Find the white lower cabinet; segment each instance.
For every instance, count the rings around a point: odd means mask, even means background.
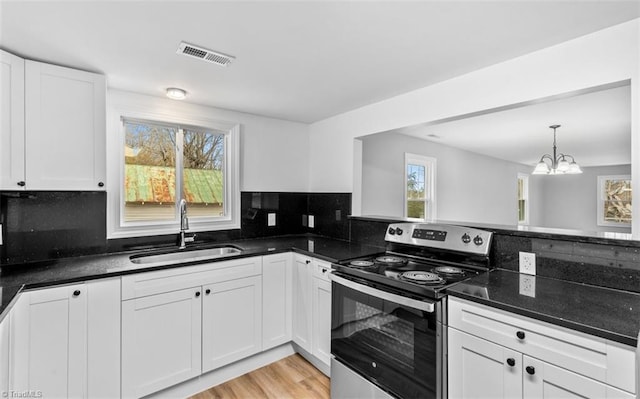
[[[312,351],[312,331],[313,327],[312,310],[313,269],[311,258],[297,254],[295,254],[294,259],[293,282],[293,341],[303,349],[311,354]]]
[[[22,293],[10,314],[10,368],[9,385],[11,390],[16,392],[31,391],[41,392],[44,397],[68,398],[87,397],[108,397],[119,396],[120,386],[119,376],[120,350],[120,310],[119,305],[120,287],[118,278],[31,291]]]
[[[122,306],[122,396],[127,398],[143,396],[199,375],[201,371],[201,288],[196,287],[124,301]]]
[[[448,393],[450,398],[595,398],[635,398],[636,386],[635,353],[633,348],[592,336],[453,297],[449,297],[448,358]]]
[[[330,348],[331,340],[331,282],[329,281],[327,273],[331,270],[329,265],[322,262],[316,262],[314,271],[317,272],[313,279],[313,285],[312,294],[313,292],[312,307],[313,324],[312,354],[325,364],[329,365],[331,358]]]
[[[293,313],[293,341],[325,366],[326,371],[330,366],[331,302],[331,285],[328,275],[331,270],[330,263],[315,258],[294,254]]]
[[[130,275],[122,277],[123,294],[122,309],[122,396],[126,398],[137,398],[156,392],[262,351],[262,257],[253,257]]]
[[[291,253],[286,253],[263,256],[262,291],[262,318],[262,349],[266,350],[284,344],[292,340],[292,309],[293,257]]]
[[[10,355],[10,346],[9,335],[10,317],[8,314],[0,323],[0,393],[9,391],[9,377]]]
[[[203,372],[207,372],[260,352],[262,348],[262,279],[260,275],[246,278],[204,286],[204,294],[202,309],[202,364]]]
[[[449,329],[448,339],[449,343],[449,398],[516,398],[522,396],[522,355],[518,353],[488,341],[459,331],[455,329]],[[510,362],[513,366],[508,363],[509,359],[513,359]]]

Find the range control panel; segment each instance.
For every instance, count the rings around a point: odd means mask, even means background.
[[[395,243],[455,251],[487,256],[489,252],[493,232],[478,229],[455,225],[423,223],[393,223],[388,226],[385,238],[386,241]]]

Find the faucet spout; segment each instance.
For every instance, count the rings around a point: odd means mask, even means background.
[[[187,214],[187,203],[185,199],[181,199],[179,204],[180,214],[180,222],[179,245],[179,249],[186,249],[186,242],[194,242],[194,236],[189,237],[185,237],[185,231],[189,229],[189,226]]]
[[[180,210],[180,218],[181,222],[180,227],[181,231],[188,230],[189,227],[187,213],[187,203],[185,199],[181,199],[179,204]]]

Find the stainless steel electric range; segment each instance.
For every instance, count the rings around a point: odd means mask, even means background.
[[[395,223],[388,226],[385,237],[387,251],[367,257],[347,260],[333,265],[332,279],[331,384],[331,395],[333,399],[360,397],[389,398],[446,398],[446,288],[456,283],[488,270],[492,233],[488,231],[452,225],[421,223]]]

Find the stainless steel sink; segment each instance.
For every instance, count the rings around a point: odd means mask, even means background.
[[[169,253],[142,255],[134,255],[130,257],[130,262],[137,264],[145,264],[171,262],[175,262],[177,263],[211,259],[236,255],[241,253],[242,250],[233,246],[223,246],[213,248],[190,250],[183,250]]]

